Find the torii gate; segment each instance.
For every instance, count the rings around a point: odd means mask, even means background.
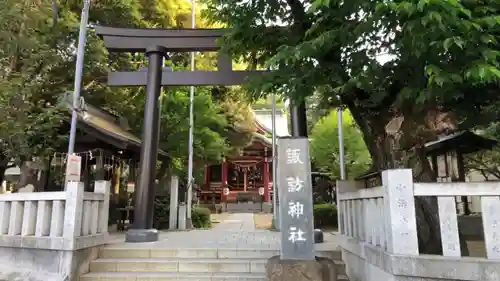
[[[226,55],[219,53],[217,71],[164,72],[162,61],[167,52],[219,51],[220,47],[216,40],[224,35],[224,29],[134,29],[97,26],[95,31],[104,41],[106,48],[112,52],[142,52],[146,54],[149,62],[147,72],[109,72],[108,77],[108,86],[146,86],[146,98],[141,148],[139,185],[136,191],[136,208],[134,214],[134,229],[127,232],[126,241],[131,242],[146,242],[158,240],[158,232],[152,228],[154,207],[154,193],[155,176],[159,137],[159,125],[160,113],[158,100],[162,86],[192,86],[215,85],[242,85],[249,76],[257,75],[263,71],[233,71],[231,58]]]

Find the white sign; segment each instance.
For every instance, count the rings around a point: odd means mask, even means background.
[[[69,154],[68,156],[66,170],[66,181],[70,181],[79,182],[81,177],[81,157],[75,154]]]
[[[260,196],[264,195],[264,188],[262,187],[260,187],[258,191],[259,195],[262,195]]]
[[[223,193],[225,196],[229,195],[230,191],[229,192],[229,188],[225,188],[223,189]]]
[[[135,190],[135,182],[128,182],[127,185],[127,192],[129,193],[133,193]]]

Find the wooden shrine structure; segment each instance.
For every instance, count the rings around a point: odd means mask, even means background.
[[[205,167],[205,173],[204,182],[199,185],[198,194],[201,203],[227,202],[231,203],[242,199],[250,201],[257,201],[263,199],[264,202],[270,202],[273,196],[272,167],[272,110],[268,108],[260,106],[253,106],[253,120],[254,124],[257,129],[253,136],[252,142],[238,155],[228,156],[220,163],[210,165]],[[276,133],[278,137],[288,136],[288,118],[281,107],[276,112]],[[259,190],[263,191],[262,199],[259,194]],[[225,195],[224,190],[228,191]]]
[[[205,167],[205,180],[199,193],[201,202],[206,203],[214,201],[236,202],[239,193],[248,198],[257,198],[259,190],[259,188],[264,188],[264,201],[269,202],[272,195],[272,139],[265,137],[267,131],[255,121],[258,129],[253,138],[252,143],[243,150],[240,155],[224,158],[221,163]],[[228,194],[224,194],[224,187],[229,189]]]
[[[497,141],[483,137],[469,131],[462,131],[447,135],[442,137],[435,141],[429,142],[425,144],[426,153],[430,158],[436,180],[439,182],[466,182],[466,175],[464,159],[464,155],[474,153],[483,150],[492,149],[497,143]],[[457,200],[457,208],[460,214],[470,215],[470,198],[463,196]]]

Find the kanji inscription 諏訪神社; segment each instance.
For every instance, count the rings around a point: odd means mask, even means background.
[[[307,138],[280,138],[278,149],[278,161],[279,173],[278,186],[282,186],[285,188],[279,192],[280,210],[281,216],[280,220],[281,228],[281,259],[296,260],[315,260],[314,249],[312,199],[311,171]]]

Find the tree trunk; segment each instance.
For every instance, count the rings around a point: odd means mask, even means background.
[[[28,185],[33,185],[34,188],[38,183],[37,174],[38,169],[36,168],[36,164],[32,161],[23,161],[20,166],[20,179],[16,187],[15,193],[16,192],[20,190],[18,189],[20,189],[27,186]]]
[[[407,118],[403,121],[397,134],[393,135],[389,135],[386,131],[386,125],[393,119],[391,115],[364,111],[349,107],[350,111],[358,124],[363,134],[367,146],[371,154],[373,162],[372,171],[381,171],[385,169],[398,168],[408,168],[412,169],[415,182],[436,182],[435,176],[424,150],[424,143],[432,139],[436,139],[438,134],[441,133],[432,126],[428,126],[426,116],[419,116],[416,114],[406,113]],[[415,202],[417,225],[419,248],[420,253],[425,254],[442,254],[442,249],[437,202],[437,197],[416,197]],[[460,234],[461,249],[463,257],[469,255],[466,243]],[[405,114],[400,115],[404,118]]]
[[[162,194],[166,193],[170,193],[170,189],[172,173],[172,164],[171,159],[166,159],[162,161],[160,168],[158,171],[158,175],[157,177],[159,181],[159,190],[163,191]]]

